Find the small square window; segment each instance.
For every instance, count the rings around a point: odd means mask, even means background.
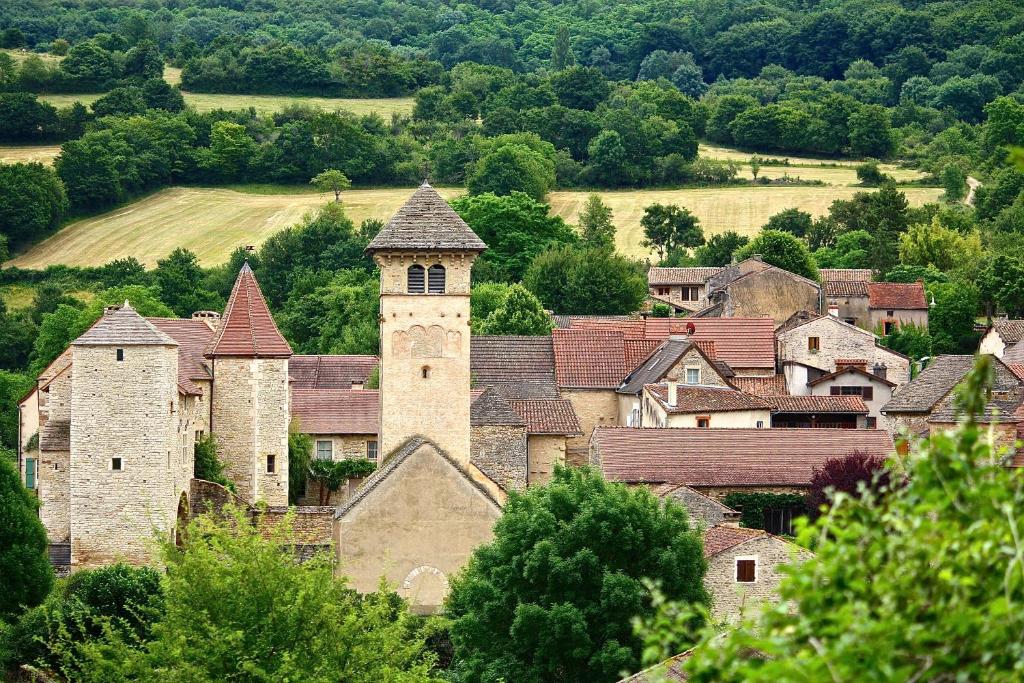
[[[808,337],[808,350],[812,352],[816,352],[820,350],[820,338],[815,336],[816,337]]]
[[[322,460],[333,460],[333,442],[330,440],[318,440],[316,443],[316,458]]]
[[[112,457],[110,463],[110,469],[113,471],[123,471],[123,463],[121,457]]]
[[[894,310],[887,310],[886,313],[887,317],[894,317]]]
[[[762,421],[760,420],[756,422],[756,428],[760,429],[764,428],[764,421]]]
[[[756,558],[736,558],[736,583],[752,583],[756,582],[756,566],[757,562]]]
[[[710,416],[698,416],[696,419],[697,427],[700,428],[710,428]]]
[[[425,379],[429,379],[430,377],[431,372],[429,366],[425,366],[421,368],[421,377]]]
[[[701,378],[700,376],[701,374],[699,366],[698,368],[686,368],[686,384],[700,384]]]
[[[870,416],[866,418],[866,428],[873,429],[877,428],[877,418]]]
[[[266,459],[266,469],[267,473],[274,473],[276,470],[276,456],[273,454],[267,454]]]
[[[116,349],[116,360],[119,361],[123,361],[124,359],[124,349],[120,348]]]
[[[375,461],[378,457],[378,442],[375,440],[368,440],[366,443],[366,455],[367,459]]]

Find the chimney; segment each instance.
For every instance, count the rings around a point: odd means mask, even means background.
[[[828,305],[828,314],[833,317],[839,317],[839,307],[836,305]]]
[[[884,364],[876,363],[872,369],[872,373],[877,377],[884,380],[887,379],[887,368]]]
[[[673,408],[677,406],[677,381],[668,381],[667,385],[668,387],[668,406]]]
[[[762,255],[758,253],[754,253],[751,258],[756,261],[762,261]]]
[[[191,317],[195,320],[201,320],[207,324],[212,330],[216,330],[219,326],[221,315],[214,311],[203,310],[194,312]]]

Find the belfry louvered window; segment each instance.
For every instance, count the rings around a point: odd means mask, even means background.
[[[428,293],[435,294],[443,294],[445,291],[445,279],[446,275],[444,266],[435,263],[428,270]]]
[[[425,289],[425,268],[421,265],[415,264],[409,267],[407,274],[407,287],[408,293],[424,293]]]

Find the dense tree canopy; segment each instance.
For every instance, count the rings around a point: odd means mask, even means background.
[[[48,559],[46,534],[37,512],[38,502],[34,495],[24,488],[18,472],[6,456],[0,452],[0,519],[4,520],[0,528],[0,618],[7,618],[18,614],[23,608],[36,606],[46,596],[53,582],[53,571]]]

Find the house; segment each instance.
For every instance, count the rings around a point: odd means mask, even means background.
[[[759,254],[744,261],[727,267],[710,277],[706,283],[708,307],[704,315],[711,317],[770,317],[779,325],[797,311],[804,310],[820,311],[822,303],[821,286],[817,282],[763,262]]]
[[[803,395],[799,396],[767,396],[762,400],[771,408],[771,428],[821,428],[860,429],[874,428],[874,424],[869,417],[869,409],[861,395]]]
[[[684,506],[688,511],[691,528],[708,528],[719,525],[739,526],[741,514],[718,501],[703,494],[690,487],[684,485],[666,484],[652,486],[651,490],[654,495],[664,500],[671,500]]]
[[[704,308],[707,302],[706,283],[709,278],[724,270],[718,267],[651,267],[647,275],[650,295],[655,300],[689,312],[693,312]]]
[[[912,283],[868,283],[868,314],[867,329],[880,331],[887,336],[902,325],[911,324],[927,328],[929,307],[922,281]]]
[[[827,312],[850,324],[865,327],[870,327],[868,283],[872,282],[872,271],[868,269],[824,269],[819,270]]]
[[[881,408],[889,401],[896,384],[885,377],[885,368],[880,365],[872,367],[869,373],[865,359],[836,359],[836,371],[829,373],[795,362],[785,362],[784,367],[795,391],[808,391],[810,396],[821,397],[831,397],[854,396],[862,399],[868,410],[868,415],[864,418],[866,427],[873,428],[880,425],[885,428],[890,428]]]
[[[642,403],[641,427],[656,428],[764,428],[770,425],[771,415],[770,407],[766,401],[755,396],[741,392],[731,387],[680,384],[671,380],[663,384],[649,384],[644,387]]]
[[[704,550],[708,565],[704,581],[712,600],[711,608],[712,618],[717,622],[734,624],[744,617],[754,614],[763,604],[777,602],[779,585],[784,575],[778,571],[781,566],[810,559],[814,555],[810,551],[784,539],[761,530],[726,526],[713,526],[704,532]]]
[[[982,338],[978,350],[979,354],[990,354],[1000,358],[1016,347],[1024,336],[1024,320],[1002,319],[993,321]],[[1018,360],[1024,360],[1023,354]],[[1019,350],[1024,353],[1024,346]]]

